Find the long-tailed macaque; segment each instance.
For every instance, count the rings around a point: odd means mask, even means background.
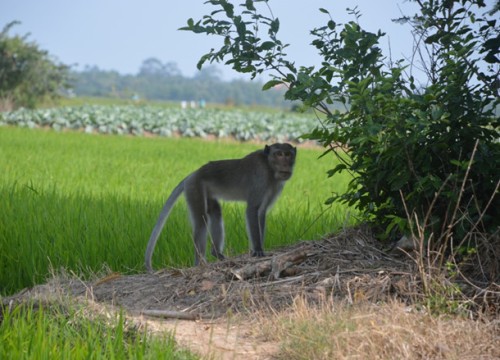
[[[145,254],[145,266],[148,271],[152,271],[151,261],[153,252],[159,236],[173,206],[184,191],[191,218],[195,251],[195,265],[205,260],[207,233],[209,233],[212,240],[212,254],[219,259],[223,259],[224,235],[224,228],[221,207],[218,200],[243,201],[247,202],[246,219],[248,236],[251,244],[251,255],[260,257],[264,255],[263,247],[265,230],[266,213],[280,194],[286,181],[292,176],[296,154],[296,148],[286,143],[276,143],[254,152],[240,159],[234,159],[209,162],[182,180],[174,189],[164,205],[150,237]]]

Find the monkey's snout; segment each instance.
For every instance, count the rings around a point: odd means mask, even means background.
[[[280,171],[278,172],[279,178],[286,180],[288,179],[292,176],[292,172],[290,171]]]

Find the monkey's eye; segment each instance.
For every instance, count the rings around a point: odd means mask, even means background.
[[[284,156],[284,152],[282,151],[277,151],[276,154],[276,156],[280,157]]]

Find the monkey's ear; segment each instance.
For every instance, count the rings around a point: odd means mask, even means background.
[[[265,155],[269,155],[270,151],[270,147],[267,145],[265,145],[264,153]]]

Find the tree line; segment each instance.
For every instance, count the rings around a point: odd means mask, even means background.
[[[20,22],[13,21],[3,27],[0,33],[0,111],[8,111],[21,107],[34,108],[44,102],[63,96],[75,96],[112,97],[116,98],[204,103],[208,102],[232,105],[254,105],[280,107],[291,106],[282,98],[285,90],[278,87],[265,92],[262,91],[263,83],[256,81],[248,81],[240,79],[225,81],[221,78],[220,71],[214,66],[204,68],[192,77],[187,77],[182,74],[176,63],[170,62],[163,63],[159,59],[149,58],[143,61],[137,74],[127,75],[111,70],[102,70],[95,66],[87,66],[81,71],[74,70],[69,66],[58,61],[45,50],[41,49],[37,43],[29,39],[29,35],[12,35],[8,32]]]
[[[71,73],[71,84],[75,95],[81,96],[111,97],[171,101],[190,101],[216,103],[234,105],[258,105],[278,107],[291,106],[283,98],[284,90],[277,88],[266,92],[262,91],[263,82],[255,81],[250,81],[239,79],[228,81],[223,80],[218,69],[214,66],[204,68],[192,77],[187,77],[182,74],[175,62],[162,63],[159,59],[150,58],[143,61],[137,74],[131,75],[125,75],[113,70],[102,70],[95,66],[88,66],[83,71]]]

